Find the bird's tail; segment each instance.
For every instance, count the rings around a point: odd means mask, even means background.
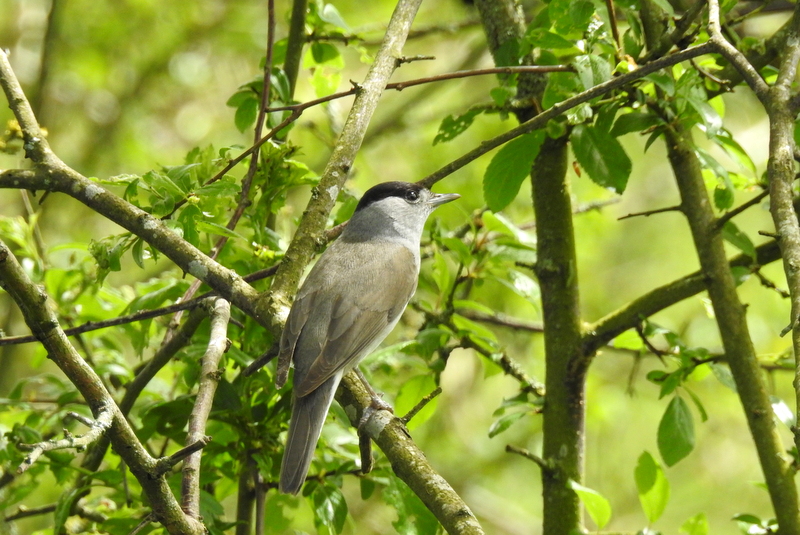
[[[300,398],[294,397],[292,412],[280,474],[279,490],[284,493],[291,494],[297,494],[303,485],[328,411],[341,378],[341,374],[335,374],[312,392]]]

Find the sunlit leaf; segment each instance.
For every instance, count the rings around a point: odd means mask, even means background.
[[[662,468],[649,452],[645,451],[639,457],[634,473],[640,501],[646,517],[650,523],[655,523],[661,516],[670,498],[670,487]]]
[[[611,507],[609,501],[599,493],[592,489],[579,484],[573,480],[569,480],[568,487],[575,491],[581,501],[592,519],[600,530],[607,524],[611,517]]]

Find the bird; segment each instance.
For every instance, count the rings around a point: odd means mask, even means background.
[[[385,339],[399,320],[417,286],[420,264],[420,243],[425,222],[430,214],[439,206],[459,198],[458,193],[436,194],[420,184],[394,181],[377,184],[366,191],[338,239],[322,254],[304,281],[290,310],[279,344],[279,362],[292,362],[294,369],[291,417],[280,471],[279,490],[287,494],[297,494],[305,481],[326,416],[343,375],[352,369]]]

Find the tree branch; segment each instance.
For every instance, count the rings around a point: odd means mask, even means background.
[[[210,335],[207,349],[202,359],[198,390],[195,403],[189,418],[186,440],[187,447],[199,441],[205,437],[206,424],[212,407],[214,396],[221,374],[219,367],[223,355],[228,349],[227,329],[230,317],[230,302],[217,297],[209,309]],[[193,518],[200,518],[200,471],[201,451],[189,455],[183,465],[182,492],[182,509]]]
[[[17,475],[21,474],[27,470],[45,452],[61,449],[73,448],[80,450],[99,439],[101,435],[105,433],[111,425],[113,417],[113,411],[103,409],[99,414],[95,420],[89,420],[75,413],[70,412],[65,416],[79,420],[90,428],[84,435],[78,436],[72,436],[65,430],[65,438],[58,440],[55,439],[35,444],[16,444],[19,449],[30,451],[22,463],[17,470]]]
[[[377,410],[361,428],[375,442],[390,460],[395,474],[408,485],[434,515],[449,534],[479,535],[484,533],[473,513],[447,482],[432,467],[424,454],[414,442],[401,419],[387,410]],[[344,377],[342,382],[345,388],[339,390],[337,397],[349,418],[353,426],[357,426],[361,419],[364,409],[370,405],[370,395],[361,381],[351,372]]]

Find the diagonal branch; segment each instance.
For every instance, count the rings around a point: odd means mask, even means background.
[[[482,142],[479,146],[446,165],[437,171],[417,182],[420,184],[429,187],[458,170],[479,157],[515,138],[544,127],[548,121],[581,104],[638,80],[663,68],[715,51],[717,46],[708,42],[664,57],[642,66],[635,70],[600,84],[561,102],[546,110],[535,117],[496,137]]]

